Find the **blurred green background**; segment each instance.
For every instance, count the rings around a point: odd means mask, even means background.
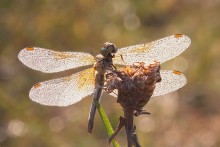
[[[23,0],[0,0],[0,7],[0,147],[22,147],[26,146],[39,147],[50,147],[54,146],[65,147],[99,147],[108,146],[108,138],[99,115],[96,115],[95,127],[91,136],[87,132],[87,121],[91,100],[91,96],[69,107],[48,107],[32,102],[28,97],[28,92],[34,83],[66,75],[70,75],[72,71],[55,74],[46,74],[32,70],[24,66],[17,58],[18,52],[23,48],[29,46],[36,46],[63,51],[79,51],[97,54],[105,41],[114,42],[119,47],[148,42],[177,33],[187,34],[192,40],[191,46],[180,56],[162,65],[162,69],[176,69],[185,73],[189,83],[181,89],[168,95],[151,99],[145,108],[153,115],[134,118],[140,142],[143,147],[149,146],[158,147],[164,146],[169,147],[216,147],[220,145],[220,70],[220,0],[188,0],[184,1],[166,0],[162,1],[152,0],[123,0],[119,1],[115,0],[108,1],[102,0],[93,1],[89,0],[62,0],[39,0],[35,1]],[[116,128],[119,116],[123,115],[121,107],[116,103],[116,99],[104,94],[102,100],[102,104],[114,128]],[[116,137],[121,146],[126,146],[126,138],[124,130]]]

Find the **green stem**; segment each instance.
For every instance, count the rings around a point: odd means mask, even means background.
[[[114,132],[114,131],[108,118],[104,110],[98,102],[96,102],[96,106],[100,115],[101,118],[106,129],[108,137],[109,136],[110,137]],[[114,147],[120,147],[120,146],[114,138],[112,141]]]

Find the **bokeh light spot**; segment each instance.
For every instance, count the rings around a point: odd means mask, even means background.
[[[54,132],[58,132],[62,131],[65,125],[64,124],[64,120],[60,117],[54,117],[53,119],[52,117],[49,123],[50,130]]]
[[[9,136],[14,137],[19,137],[24,135],[27,131],[27,125],[23,122],[19,120],[11,120],[8,125],[7,132]]]
[[[155,127],[155,123],[153,119],[144,117],[144,118],[141,119],[138,123],[138,129],[142,131],[143,132],[150,132],[154,131]]]
[[[140,21],[139,17],[134,14],[130,14],[132,15],[126,15],[124,18],[124,25],[127,30],[131,30],[131,31],[135,30],[140,27]]]

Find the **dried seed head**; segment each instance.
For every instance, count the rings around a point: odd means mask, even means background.
[[[152,95],[155,88],[156,83],[161,81],[160,72],[160,66],[159,62],[155,62],[151,64],[148,66],[144,66],[144,62],[137,62],[121,71],[115,70],[109,71],[106,75],[105,90],[109,93],[116,89],[118,90],[118,97],[117,102],[121,104],[121,105],[125,110],[128,109],[133,109],[137,111],[141,109],[149,100]]]

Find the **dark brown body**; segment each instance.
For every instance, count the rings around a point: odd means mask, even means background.
[[[96,110],[96,103],[99,103],[102,93],[104,82],[104,77],[106,70],[112,70],[112,66],[113,66],[112,60],[113,56],[109,55],[110,56],[105,57],[101,55],[97,55],[96,58],[96,63],[94,64],[95,76],[96,81],[95,82],[95,86],[94,93],[92,98],[93,100],[90,110],[90,112],[88,120],[88,132],[91,133],[93,129],[94,121]]]

